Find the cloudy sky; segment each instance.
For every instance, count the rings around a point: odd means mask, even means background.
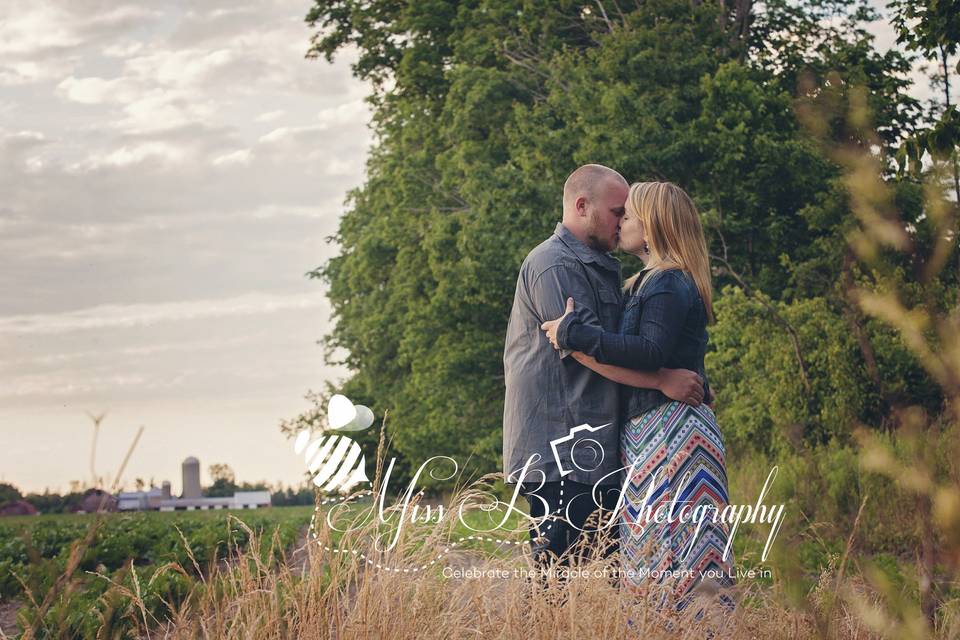
[[[302,275],[336,252],[324,239],[335,231],[346,191],[360,183],[369,135],[364,85],[349,76],[349,54],[329,63],[304,60],[310,31],[303,21],[310,0],[230,0],[142,2],[0,0],[0,419],[0,478],[26,490],[67,489],[70,480],[87,479],[92,428],[86,412],[106,412],[98,453],[98,472],[115,472],[139,424],[146,429],[125,478],[170,479],[178,492],[182,458],[199,456],[205,478],[209,463],[229,463],[242,481],[300,482],[301,466],[277,424],[309,407],[302,395],[345,373],[325,364],[316,341],[331,325],[322,287]],[[876,24],[881,47],[894,43],[890,27]],[[917,94],[929,94],[924,81]]]
[[[302,20],[311,3],[304,0],[253,0],[135,3],[83,0],[48,2],[0,0],[0,378],[0,476],[25,490],[66,489],[70,480],[87,478],[92,427],[86,412],[106,412],[98,455],[98,472],[115,472],[139,424],[146,429],[125,476],[171,480],[178,491],[182,458],[198,456],[205,476],[209,463],[229,463],[241,480],[299,482],[302,469],[277,424],[309,406],[302,395],[345,373],[325,365],[317,340],[329,327],[329,309],[320,284],[303,276],[336,251],[324,239],[335,231],[346,191],[360,183],[369,135],[364,85],[350,76],[348,55],[331,64],[303,59],[311,31]]]

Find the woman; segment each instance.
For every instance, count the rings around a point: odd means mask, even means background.
[[[621,435],[621,462],[632,474],[625,490],[620,542],[624,587],[636,593],[647,580],[675,579],[673,592],[681,609],[696,586],[706,579],[718,586],[732,585],[733,559],[723,557],[729,534],[726,524],[712,520],[728,503],[723,439],[711,408],[706,403],[695,406],[671,400],[655,389],[625,389]],[[621,333],[605,332],[597,326],[581,324],[575,311],[575,301],[568,300],[566,315],[542,325],[555,348],[571,349],[580,363],[611,379],[623,378],[624,368],[654,371],[661,367],[690,369],[703,375],[708,321],[713,321],[712,294],[707,249],[697,209],[687,194],[670,182],[635,183],[630,189],[620,233],[620,249],[640,257],[645,268],[626,281]],[[698,532],[694,516],[699,512],[703,521]],[[656,517],[659,504],[667,516]],[[672,517],[667,507],[675,501]],[[711,397],[705,383],[704,397]]]

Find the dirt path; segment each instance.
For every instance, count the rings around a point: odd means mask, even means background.
[[[5,636],[12,636],[18,632],[18,627],[16,623],[16,617],[17,613],[22,606],[21,602],[13,601],[7,601],[5,602],[0,602],[0,632]]]
[[[302,527],[295,541],[287,554],[287,566],[295,574],[302,574],[308,563],[309,559],[307,549],[308,545],[311,541],[309,537],[309,524]]]

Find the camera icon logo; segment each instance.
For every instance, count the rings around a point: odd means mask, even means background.
[[[609,427],[614,423],[608,423],[600,426],[594,427],[587,423],[569,429],[568,435],[549,441],[555,462],[562,478],[571,473],[574,469],[565,467],[564,460],[569,460],[570,464],[578,470],[588,472],[597,469],[603,463],[605,456],[604,450],[600,443],[589,435]]]

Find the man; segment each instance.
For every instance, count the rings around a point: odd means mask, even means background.
[[[566,180],[563,191],[563,217],[552,236],[533,249],[522,263],[505,340],[504,363],[506,393],[504,410],[503,445],[505,483],[521,485],[520,490],[530,504],[530,516],[539,521],[544,515],[555,514],[530,531],[534,557],[543,568],[550,560],[549,555],[562,556],[579,538],[591,514],[600,509],[588,528],[587,547],[595,538],[593,531],[607,522],[618,501],[620,484],[618,384],[581,365],[565,351],[556,352],[540,329],[542,323],[563,316],[568,296],[574,299],[581,322],[600,326],[607,331],[619,331],[621,304],[620,264],[608,253],[617,247],[620,224],[629,187],[622,175],[602,165],[590,164],[579,167]],[[650,386],[683,398],[702,381],[694,372],[663,370],[650,374]],[[610,527],[610,537],[615,540],[618,527]],[[615,550],[611,544],[604,553]]]

